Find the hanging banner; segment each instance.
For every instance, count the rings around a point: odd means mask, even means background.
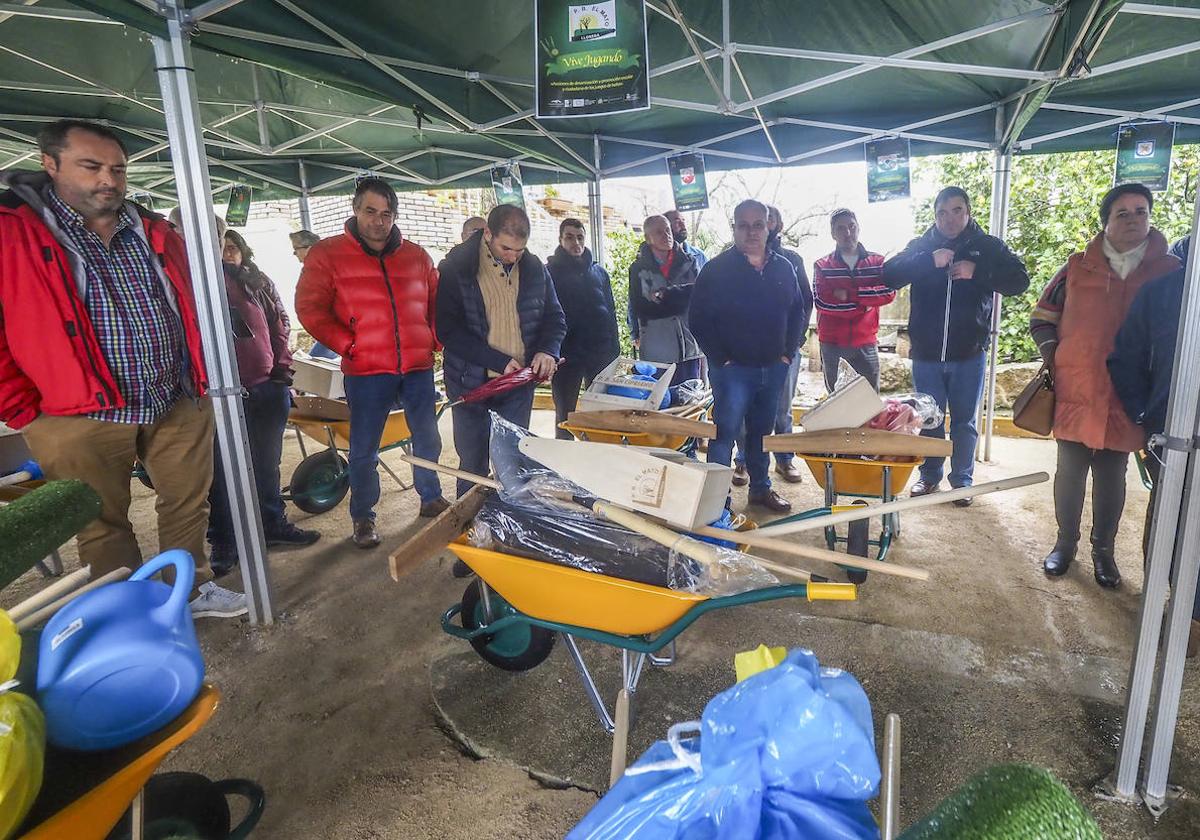
[[[865,156],[867,168],[868,203],[910,198],[910,151],[908,138],[891,138],[865,143]]]
[[[525,208],[519,164],[514,163],[492,167],[491,172],[491,178],[497,204],[510,204]]]
[[[686,212],[707,209],[709,206],[705,175],[703,155],[694,153],[684,153],[666,158],[674,199],[675,209],[680,212]]]
[[[605,2],[579,3],[568,0],[535,0],[535,51],[536,109],[538,118],[589,116],[648,109],[650,105],[648,82],[648,54],[644,0],[609,0]]]
[[[1168,188],[1175,124],[1170,122],[1131,123],[1122,124],[1117,131],[1117,152],[1114,179],[1114,186],[1129,183],[1141,183],[1153,191],[1164,191]]]
[[[229,202],[225,222],[232,227],[241,227],[246,225],[250,209],[252,191],[250,187],[245,185],[233,185],[230,190]]]

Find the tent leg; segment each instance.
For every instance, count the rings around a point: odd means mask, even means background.
[[[1134,800],[1150,702],[1153,693],[1171,557],[1179,556],[1155,725],[1153,742],[1147,766],[1147,804],[1162,804],[1174,735],[1186,646],[1187,629],[1197,577],[1200,501],[1189,491],[1185,500],[1185,479],[1190,475],[1194,489],[1200,467],[1194,442],[1200,408],[1197,398],[1200,388],[1200,318],[1200,250],[1193,246],[1188,261],[1165,434],[1167,440],[1159,482],[1149,545],[1149,566],[1144,585],[1115,778],[1102,783],[1098,791],[1125,800]],[[1200,196],[1197,196],[1192,235],[1200,226]]]
[[[1147,806],[1153,811],[1164,808],[1168,794],[1168,774],[1176,729],[1187,644],[1200,564],[1200,461],[1195,444],[1200,411],[1193,396],[1183,400],[1191,402],[1193,434],[1187,436],[1187,475],[1175,543],[1177,547],[1175,576],[1172,583],[1167,640],[1159,683],[1150,750],[1146,766],[1143,794]],[[1196,333],[1198,285],[1200,281],[1200,250],[1194,243],[1189,253],[1185,283],[1187,300],[1182,323],[1187,333]],[[1196,358],[1195,335],[1190,335],[1193,345],[1179,344],[1176,359],[1191,365]],[[1193,242],[1200,223],[1200,196],[1198,196],[1193,226]]]
[[[167,35],[152,38],[177,189],[209,379],[209,392],[215,411],[217,433],[229,495],[251,623],[271,624],[273,619],[265,545],[241,405],[242,390],[234,350],[211,195],[211,187],[194,80],[194,69],[184,9],[178,0],[166,0],[162,7],[167,22]]]
[[[604,258],[605,237],[601,188],[600,159],[601,155],[600,140],[597,135],[593,135],[594,163],[594,174],[588,185],[591,248],[594,260],[603,266]]]
[[[998,340],[1002,311],[1002,298],[997,292],[993,297],[989,342],[989,354],[986,391],[982,462],[992,461],[992,445],[995,421],[997,365],[998,361]],[[1012,152],[1003,152],[998,149],[995,153],[995,163],[991,205],[990,231],[995,236],[1003,238],[1007,226],[1011,179]]]
[[[298,205],[301,228],[305,230],[313,231],[310,205],[309,200],[309,192],[306,166],[304,160],[298,161],[298,169],[299,181],[301,188]]]

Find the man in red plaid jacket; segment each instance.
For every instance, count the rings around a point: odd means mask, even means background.
[[[879,364],[877,348],[877,336],[879,325],[879,308],[893,301],[896,293],[882,283],[883,256],[866,250],[859,241],[859,227],[854,211],[844,208],[833,211],[830,218],[832,236],[837,245],[834,251],[814,263],[813,285],[822,363],[827,389],[834,391],[840,360],[845,359],[856,372],[868,379],[877,391],[879,386]]]

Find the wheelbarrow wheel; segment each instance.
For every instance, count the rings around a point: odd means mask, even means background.
[[[847,539],[847,554],[863,557],[868,557],[870,545],[870,524],[868,519],[854,520],[848,524]],[[865,570],[847,567],[846,572],[848,581],[857,584],[865,583],[868,574]],[[865,505],[864,501],[859,500],[854,503]]]
[[[480,635],[470,640],[475,651],[487,662],[504,670],[513,671],[524,671],[534,668],[548,657],[554,646],[556,633],[528,623],[518,623],[497,633]],[[484,625],[485,621],[479,581],[474,579],[464,592],[461,604],[461,614],[464,629],[473,630]],[[520,613],[492,589],[489,595],[493,621]]]
[[[301,461],[293,473],[289,490],[291,501],[303,511],[312,514],[324,513],[336,507],[346,495],[349,489],[349,475],[347,461],[339,454],[330,449],[310,456]]]

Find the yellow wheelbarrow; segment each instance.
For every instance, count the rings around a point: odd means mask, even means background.
[[[602,699],[577,644],[580,637],[621,650],[624,689],[632,697],[647,659],[652,665],[663,666],[673,664],[675,639],[701,616],[714,610],[800,596],[810,600],[854,600],[857,588],[852,584],[812,582],[774,586],[716,598],[632,581],[471,546],[461,537],[448,548],[477,574],[459,602],[445,611],[440,623],[447,634],[469,641],[484,661],[507,671],[525,671],[537,666],[549,656],[557,637],[561,636],[602,726],[612,734],[615,720]],[[667,656],[654,655],[668,648]]]
[[[683,434],[670,434],[658,432],[623,432],[585,427],[564,421],[557,426],[570,433],[578,440],[588,442],[604,443],[640,447],[650,447],[670,449],[690,453],[695,450],[697,439]],[[706,419],[712,399],[698,404],[686,411],[681,411],[679,416],[686,419],[701,420]]]
[[[25,832],[17,835],[22,840],[105,840],[129,812],[127,837],[142,838],[145,818],[158,810],[152,794],[146,795],[147,784],[153,787],[152,775],[170,752],[200,730],[214,713],[219,703],[220,693],[214,686],[205,684],[196,700],[170,725],[126,747],[101,753],[65,753],[56,759],[54,751],[48,752],[45,782],[41,793],[25,823]],[[212,785],[220,797],[225,791],[250,798],[251,808],[239,826],[220,835],[229,838],[246,838],[258,822],[263,808],[262,790],[239,779]],[[55,760],[65,769],[62,775],[55,772]]]
[[[349,408],[344,402],[298,396],[289,416],[289,424],[295,431],[303,459],[293,472],[290,483],[284,490],[284,499],[291,501],[303,511],[314,514],[323,513],[337,506],[349,491],[349,471],[347,458],[341,454],[349,452],[350,442]],[[412,433],[403,408],[389,412],[377,452],[382,453],[398,448],[411,455]],[[377,463],[396,481],[402,491],[410,489],[413,485],[405,482],[380,458]],[[310,454],[306,451],[305,437],[327,445],[325,450]],[[436,404],[435,418],[440,418],[447,404],[443,399]]]

